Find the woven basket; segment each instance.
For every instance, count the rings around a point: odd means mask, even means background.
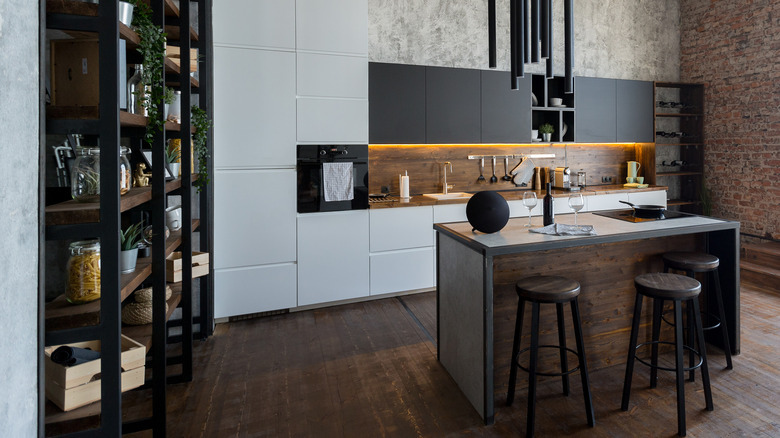
[[[134,297],[136,302],[140,303],[147,302],[152,302],[152,293],[153,287],[148,287],[146,288],[140,289],[134,292]],[[166,289],[165,296],[166,301],[169,300],[172,294],[171,286],[166,285]]]
[[[143,325],[152,323],[152,311],[153,307],[151,302],[144,302],[140,303],[136,302],[131,302],[123,307],[122,312],[122,323],[129,325]],[[168,310],[168,305],[167,302],[165,305],[166,315]]]

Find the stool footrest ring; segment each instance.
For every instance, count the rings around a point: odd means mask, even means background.
[[[636,350],[642,347],[649,345],[655,344],[676,345],[672,342],[668,341],[650,341],[644,343],[638,344],[635,349],[634,356],[636,360],[640,362],[649,367],[654,368],[661,370],[675,372],[676,370],[675,368],[671,368],[665,367],[658,365],[654,365],[641,358],[636,355]],[[696,350],[689,346],[683,345],[684,350],[687,350],[694,353],[699,358],[698,363],[692,366],[683,368],[683,371],[690,371],[694,370],[698,368],[702,365],[703,361],[701,354]]]
[[[700,314],[703,318],[702,319],[704,322],[706,316],[708,322],[710,319],[715,321],[714,325],[704,326],[702,328],[703,331],[711,330],[717,328],[721,326],[721,319],[716,314],[709,312],[702,311]],[[674,322],[667,319],[666,315],[673,313],[672,309],[667,311],[663,312],[661,318],[664,322],[673,327],[676,326]],[[685,331],[688,327],[683,327]]]
[[[558,345],[541,345],[537,348],[541,349],[544,348],[551,348],[559,350],[563,350],[564,349],[573,354],[577,356],[578,359],[577,366],[564,372],[550,373],[537,371],[535,375],[542,376],[562,376],[572,374],[580,369],[579,357],[579,353],[577,351],[567,347],[565,348]],[[525,352],[530,350],[530,347],[528,347],[519,351],[517,356],[515,359],[518,368],[526,372],[530,373],[529,369],[520,364],[518,358]]]

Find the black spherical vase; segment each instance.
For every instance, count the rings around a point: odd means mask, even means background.
[[[475,194],[470,198],[467,204],[466,211],[467,218],[473,229],[486,233],[493,233],[501,230],[507,224],[510,212],[508,204],[504,197],[493,191],[483,191]]]

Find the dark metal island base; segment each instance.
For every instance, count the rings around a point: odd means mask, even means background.
[[[598,236],[553,236],[529,233],[526,218],[511,219],[505,228],[494,234],[475,233],[467,222],[434,225],[437,235],[437,292],[438,358],[486,423],[493,424],[496,398],[505,401],[517,302],[513,284],[522,277],[538,274],[566,276],[581,283],[580,305],[588,365],[590,372],[626,362],[635,293],[633,278],[642,273],[663,271],[662,253],[673,250],[706,251],[720,258],[719,272],[733,355],[739,353],[739,223],[695,215],[651,222],[631,223],[590,213],[579,214],[578,223],[593,225]],[[555,306],[542,306],[541,319],[543,332],[539,344],[557,344],[555,325]],[[650,305],[643,308],[641,339],[649,340]],[[707,341],[715,346],[721,345],[720,330],[709,330]],[[558,223],[572,223],[573,215],[556,217]],[[671,326],[662,330],[662,336],[672,336]],[[541,227],[541,217],[536,217],[533,226]],[[518,390],[527,382],[521,377],[518,381]],[[721,365],[711,361],[710,370]],[[571,321],[567,320],[567,330],[572,330]],[[529,345],[524,336],[523,345]]]

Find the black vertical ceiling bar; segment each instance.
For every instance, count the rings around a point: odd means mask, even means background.
[[[120,132],[119,127],[119,89],[117,85],[119,74],[118,2],[100,2],[98,10],[99,18],[98,30],[99,40],[99,116],[100,175],[100,221],[101,271],[100,336],[102,357],[101,362],[101,428],[103,434],[116,436],[121,435],[121,412],[122,408],[121,385],[121,311],[119,258],[120,248],[119,238],[121,225],[119,183]],[[86,68],[98,68],[97,64]]]
[[[153,401],[152,406],[153,432],[154,436],[166,436],[166,340],[167,336],[166,323],[165,295],[166,281],[166,268],[165,261],[166,255],[165,210],[166,206],[165,173],[166,165],[165,153],[164,128],[162,133],[156,133],[153,140],[152,149],[152,180],[151,219],[153,232],[152,243],[152,271],[153,275],[152,324],[152,383]],[[164,30],[164,0],[154,0],[151,3],[153,24]],[[164,111],[163,101],[158,103],[158,117],[163,117]],[[161,86],[165,85],[165,74],[163,70],[163,77]]]
[[[200,331],[203,337],[213,335],[214,323],[214,304],[213,295],[214,291],[213,256],[213,184],[209,184],[201,190],[200,203],[200,237],[199,241],[201,250],[209,253],[209,275],[200,278]],[[205,110],[210,120],[214,121],[213,98],[214,85],[213,80],[213,55],[212,0],[199,0],[199,40],[204,61],[200,62],[199,71],[199,92],[199,106]],[[208,174],[213,176],[213,172],[214,130],[213,124],[208,133],[207,143],[209,154],[207,161]]]
[[[548,12],[547,19],[548,22],[547,27],[547,38],[549,51],[548,56],[546,60],[546,78],[551,79],[554,77],[553,66],[554,46],[553,41],[553,15],[552,0],[542,0],[546,3]]]
[[[564,92],[569,94],[574,92],[574,81],[572,69],[573,68],[574,34],[573,0],[564,0],[565,54],[565,73]]]
[[[496,0],[488,0],[488,26],[489,60],[489,68],[497,68],[496,43]]]
[[[540,0],[531,0],[531,28],[530,51],[531,63],[538,63],[540,59]]]
[[[510,87],[513,91],[518,89],[518,70],[517,68],[518,64],[522,64],[522,60],[518,59],[517,52],[516,36],[518,30],[516,25],[517,5],[517,0],[510,0]]]
[[[517,77],[524,77],[525,60],[527,56],[526,43],[525,34],[526,36],[526,29],[525,8],[517,4],[516,9],[517,13],[514,21],[514,25],[516,29],[514,41],[515,42],[517,61]],[[522,2],[523,4],[527,4],[527,0],[517,0]]]
[[[182,323],[182,378],[186,381],[192,380],[192,360],[193,334],[192,323],[193,319],[192,296],[192,221],[191,134],[191,92],[190,69],[191,60],[190,51],[191,47],[190,36],[190,1],[182,1],[180,5],[180,72],[179,76],[181,95],[180,103],[181,131],[180,153],[181,171],[181,192],[182,220],[181,231],[183,236],[181,249],[183,256],[182,289],[181,293]]]
[[[549,42],[550,28],[550,22],[549,18],[551,14],[550,5],[550,0],[541,0],[540,17],[540,36],[541,58],[546,58],[550,57],[551,49]]]
[[[529,43],[530,39],[530,26],[528,25],[529,17],[529,13],[528,0],[521,0],[523,4],[521,10],[521,18],[523,22],[523,26],[522,37],[524,55],[523,59],[525,63],[531,62],[530,57]]]

